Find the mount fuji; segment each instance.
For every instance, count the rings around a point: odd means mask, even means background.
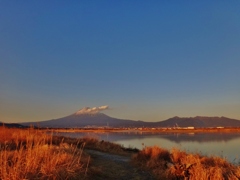
[[[69,128],[90,127],[108,127],[106,126],[113,127],[135,127],[152,126],[152,123],[142,121],[138,121],[123,119],[114,118],[106,115],[107,114],[100,113],[101,107],[97,108],[92,108],[86,107],[68,116],[57,119],[35,122],[30,122],[20,123],[23,125],[28,126],[32,125],[33,126],[39,127],[60,128]]]

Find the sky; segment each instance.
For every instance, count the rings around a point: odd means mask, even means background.
[[[126,119],[150,121],[158,121],[165,120],[174,116],[186,117],[203,116],[223,116],[240,120],[240,1],[236,0],[228,1],[219,0],[205,1],[153,1],[106,1],[91,0],[85,1],[48,1],[44,0],[38,1],[14,1],[0,0],[0,121],[8,123],[16,122],[39,121],[63,117],[73,113],[85,107],[94,107],[109,106],[103,113],[113,117]]]

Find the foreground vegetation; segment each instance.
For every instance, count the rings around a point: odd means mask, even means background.
[[[11,180],[20,179],[84,179],[87,168],[88,157],[85,155],[83,155],[83,145],[80,149],[75,145],[70,145],[61,141],[58,145],[53,144],[52,136],[39,132],[38,130],[30,129],[25,130],[15,129],[0,128],[0,179],[7,179]]]
[[[10,128],[0,127],[0,179],[7,179],[11,180],[20,179],[88,179],[93,179],[96,167],[91,167],[91,157],[83,150],[88,149],[92,149],[105,152],[117,154],[127,155],[129,151],[121,146],[116,144],[104,141],[100,141],[94,138],[83,138],[79,139],[54,136],[33,128],[25,129]],[[102,173],[98,171],[97,173]]]
[[[158,179],[165,180],[163,179],[170,180],[182,179],[186,180],[188,179],[191,180],[240,180],[240,167],[232,164],[222,158],[218,157],[206,157],[199,154],[189,154],[183,151],[177,149],[173,149],[170,151],[154,146],[156,147],[146,147],[138,153],[133,157],[133,162],[142,168],[150,170]]]
[[[218,157],[206,157],[199,154],[191,154],[173,148],[171,151],[157,147],[146,147],[141,151],[134,149],[128,149],[116,144],[104,141],[100,141],[94,138],[84,138],[78,139],[62,137],[57,137],[32,128],[26,129],[12,129],[0,127],[0,179],[87,179],[94,179],[97,175],[105,173],[101,171],[98,167],[94,167],[92,161],[95,161],[84,151],[87,149],[95,150],[110,153],[132,156],[132,163],[136,166],[141,168],[145,171],[149,171],[155,175],[156,179],[163,179],[173,180],[178,179],[201,180],[234,180],[240,179],[240,166],[234,165],[222,158]]]

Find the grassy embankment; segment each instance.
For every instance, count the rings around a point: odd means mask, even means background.
[[[0,179],[84,179],[93,178],[96,168],[91,166],[91,161],[89,156],[82,150],[86,148],[113,153],[122,154],[129,154],[129,151],[128,151],[119,145],[90,138],[75,139],[71,138],[55,137],[34,129],[15,129],[1,128],[0,126]],[[134,154],[132,160],[134,164],[144,169],[150,171],[155,175],[157,179],[188,179],[195,180],[204,179],[213,180],[218,179],[231,180],[240,179],[240,167],[232,164],[228,162],[224,159],[219,157],[207,157],[196,154],[191,154],[175,149],[170,151],[156,147],[146,147],[141,151]]]
[[[92,138],[84,138],[80,139],[68,138],[53,136],[32,128],[26,129],[21,129],[0,127],[0,179],[76,179],[87,179],[90,177],[94,177],[94,167],[90,167],[91,161],[90,156],[83,151],[86,148],[113,153],[122,154],[126,154],[125,150],[119,145],[108,142],[102,141]]]

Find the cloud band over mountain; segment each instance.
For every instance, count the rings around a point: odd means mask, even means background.
[[[104,105],[104,106],[89,108],[91,107],[85,107],[82,109],[76,112],[77,116],[79,114],[92,114],[97,113],[101,111],[103,111],[109,109],[109,106],[108,105]]]

